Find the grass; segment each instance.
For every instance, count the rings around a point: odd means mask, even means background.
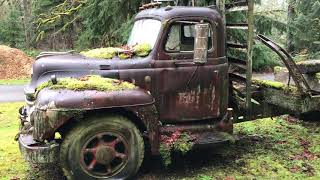
[[[320,123],[305,123],[291,117],[285,117],[274,119],[264,119],[251,122],[240,123],[235,126],[235,134],[242,138],[234,143],[227,144],[217,147],[198,150],[189,153],[185,156],[177,155],[173,158],[173,163],[165,172],[161,171],[159,167],[154,167],[150,170],[153,174],[144,174],[140,175],[139,179],[168,179],[176,180],[180,179],[187,180],[201,179],[199,180],[226,179],[230,180],[241,179],[320,179]]]
[[[30,83],[30,78],[25,78],[23,79],[7,79],[3,80],[5,79],[0,79],[0,85],[23,85],[28,83],[29,81]]]
[[[173,162],[167,169],[159,165],[160,161],[153,161],[138,175],[137,179],[146,180],[158,179],[187,180],[240,179],[320,179],[320,123],[302,122],[291,117],[283,116],[284,117],[273,119],[263,119],[251,122],[242,123],[235,125],[235,134],[242,138],[233,143],[225,144],[218,147],[195,150],[183,155],[178,154],[173,157]],[[6,104],[0,104],[0,166],[0,179],[3,180],[18,177],[24,180],[28,175],[28,167],[20,155],[17,142],[13,140],[18,128],[17,110],[23,103],[8,103]]]
[[[22,103],[1,103],[0,106],[0,145],[1,143],[0,150],[0,179],[5,180],[17,178],[24,179],[26,176],[27,169],[28,169],[26,164],[20,154],[18,147],[18,143],[13,140],[18,131],[18,108],[24,104]]]

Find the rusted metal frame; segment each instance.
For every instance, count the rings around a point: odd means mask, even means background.
[[[243,44],[231,42],[227,42],[227,47],[239,49],[247,49],[248,47],[248,45],[247,44]]]
[[[254,16],[253,12],[254,8],[254,1],[252,0],[246,0],[242,1],[236,1],[232,3],[228,4],[225,5],[226,10],[225,12],[233,8],[242,7],[247,7],[247,9],[236,9],[235,11],[247,10],[247,23],[233,24],[229,24],[229,27],[237,25],[243,27],[247,27],[247,44],[241,44],[229,42],[227,44],[228,47],[241,49],[245,49],[247,50],[246,69],[246,78],[240,77],[239,75],[235,75],[230,78],[234,79],[240,82],[245,80],[246,88],[246,100],[245,107],[247,111],[246,119],[249,120],[251,119],[252,106],[251,102],[252,96],[251,92],[252,80],[252,53],[253,47],[254,25]],[[231,61],[234,60],[233,58]]]
[[[301,95],[305,94],[310,93],[312,92],[310,87],[308,83],[303,76],[298,67],[295,63],[294,61],[287,51],[281,47],[265,36],[261,35],[258,35],[258,39],[263,43],[270,48],[279,55],[285,65],[289,71],[289,73],[292,77]]]
[[[248,23],[227,23],[226,26],[227,29],[240,29],[247,30],[248,28]]]
[[[236,58],[232,57],[228,57],[229,63],[235,66],[244,70],[246,70],[247,64],[248,63],[244,60],[243,60]]]
[[[231,73],[229,75],[230,80],[233,81],[240,83],[245,83],[246,82],[246,78],[240,75]]]
[[[188,132],[192,135],[191,136],[195,138],[195,143],[198,144],[197,142],[202,141],[208,139],[200,136],[210,133],[211,135],[215,135],[219,136],[219,133],[227,133],[232,134],[233,132],[233,122],[231,118],[232,118],[232,109],[228,109],[228,110],[221,119],[212,119],[198,123],[192,122],[180,124],[168,124],[161,127],[160,134],[163,135],[170,135],[175,132],[177,131],[184,132]],[[221,138],[224,139],[226,138]]]
[[[228,57],[229,62],[232,63],[239,64],[243,66],[246,66],[247,64],[248,63],[244,60],[233,57]]]
[[[252,64],[253,50],[253,46],[254,26],[254,0],[247,0],[248,6],[247,20],[248,26],[247,45],[247,62],[246,81],[246,100],[247,116],[247,120],[249,120],[251,119],[252,111],[252,107],[251,100],[252,96],[251,92],[252,80]]]

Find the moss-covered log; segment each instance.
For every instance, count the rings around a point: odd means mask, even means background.
[[[298,94],[298,89],[296,87],[289,85],[289,86],[281,82],[265,80],[259,80],[255,79],[254,81],[253,79],[253,84],[258,86],[268,88],[275,89],[283,91],[287,93]]]
[[[312,98],[308,96],[301,96],[296,94],[288,93],[287,92],[276,89],[269,88],[265,88],[264,91],[264,95],[265,101],[269,104],[271,104],[282,108],[287,110],[292,113],[299,114],[317,111],[320,111],[320,98]]]
[[[301,73],[306,74],[312,74],[319,73],[320,71],[320,60],[307,60],[309,61],[304,61],[297,63],[297,65],[299,68],[301,72]]]

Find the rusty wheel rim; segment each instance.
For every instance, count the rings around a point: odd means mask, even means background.
[[[129,148],[128,141],[123,136],[118,133],[108,132],[102,132],[104,133],[99,133],[90,138],[86,142],[82,147],[81,152],[81,159],[80,163],[83,170],[88,174],[94,177],[111,177],[115,175],[125,167],[128,161],[129,153]]]

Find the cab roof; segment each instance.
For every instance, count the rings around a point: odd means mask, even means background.
[[[166,7],[147,9],[142,11],[137,14],[136,19],[136,20],[144,18],[153,18],[161,20],[165,20],[174,18],[187,17],[202,17],[210,19],[217,21],[217,19],[221,19],[221,17],[217,10],[205,7],[195,7],[175,6],[168,6],[170,7]]]

